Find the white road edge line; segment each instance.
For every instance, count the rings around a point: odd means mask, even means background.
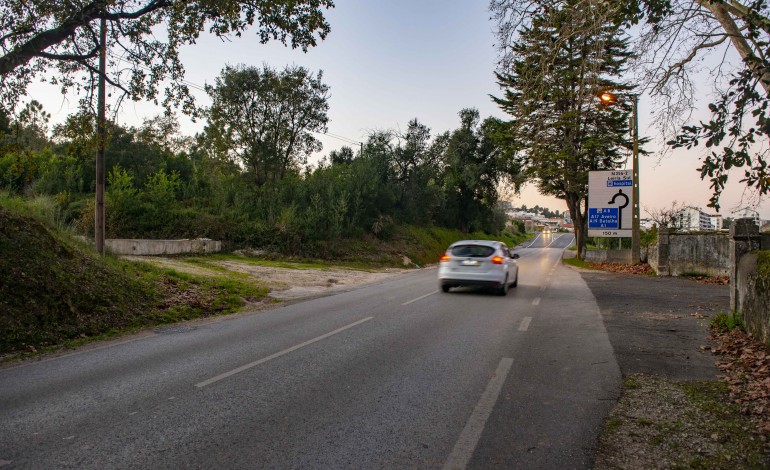
[[[445,470],[465,469],[473,454],[480,438],[486,423],[492,411],[513,363],[513,358],[502,358],[493,376],[468,420],[443,468]]]
[[[437,293],[439,291],[434,291],[414,299],[401,304],[403,306],[413,303],[428,297]]]
[[[539,305],[541,298],[540,297],[533,299],[532,305],[535,306]]]
[[[196,387],[201,388],[209,385],[259,365],[287,354],[314,343],[322,340],[373,319],[375,317],[368,317],[353,323],[307,341],[289,348],[266,357],[239,367],[199,383],[195,384]]]
[[[518,329],[520,331],[527,331],[530,324],[532,320],[532,317],[524,317]]]

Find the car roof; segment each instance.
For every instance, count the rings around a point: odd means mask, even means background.
[[[489,240],[462,240],[454,243],[450,245],[450,248],[457,246],[464,245],[478,245],[487,246],[495,248],[499,246],[503,243],[499,241]]]

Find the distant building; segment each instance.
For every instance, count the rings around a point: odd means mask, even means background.
[[[719,231],[723,229],[724,223],[722,215],[718,214],[712,214],[714,215],[709,215],[710,221],[713,228],[712,230],[714,230]]]
[[[757,211],[747,207],[748,208],[741,209],[733,213],[733,217],[736,219],[743,218],[750,218],[754,220],[754,222],[757,226],[761,226],[761,223],[759,215]]]
[[[712,215],[702,211],[698,208],[689,206],[684,208],[674,216],[673,224],[675,228],[684,231],[710,231],[721,230],[722,224],[722,215]]]

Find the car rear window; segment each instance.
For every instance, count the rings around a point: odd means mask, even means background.
[[[459,245],[451,248],[451,254],[455,256],[476,257],[487,257],[493,254],[495,250],[491,247],[482,245]]]

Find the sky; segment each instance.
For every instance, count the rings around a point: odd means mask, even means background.
[[[212,84],[226,64],[266,65],[277,69],[297,64],[316,72],[323,70],[323,82],[330,87],[328,133],[348,140],[318,135],[325,148],[316,158],[353,141],[362,143],[371,130],[405,129],[409,120],[415,118],[432,129],[433,136],[459,127],[458,113],[462,108],[476,107],[483,118],[490,116],[506,118],[488,96],[501,94],[494,77],[497,52],[495,45],[494,29],[485,0],[390,0],[386,2],[371,0],[335,0],[336,7],[325,14],[331,26],[330,36],[306,53],[275,43],[260,45],[253,31],[227,41],[204,34],[199,42],[182,50],[182,58],[187,71],[187,81],[195,85]],[[711,194],[708,181],[701,181],[698,170],[698,152],[678,151],[662,159],[657,155],[640,157],[640,196],[643,219],[648,211],[671,207],[674,201],[701,208],[710,214],[715,211],[706,207]],[[63,98],[58,91],[44,85],[36,85],[29,95],[42,102],[54,122],[61,122],[74,108],[76,97]],[[541,206],[560,211],[567,210],[562,200],[540,195],[533,186],[526,186],[520,194],[508,197],[514,205]],[[149,103],[123,103],[118,120],[123,125],[136,125],[162,111]],[[721,200],[722,214],[726,216],[748,202],[738,174],[734,174]],[[640,134],[655,139],[659,137],[650,120],[652,103],[643,94],[639,106]],[[182,132],[191,135],[202,129],[202,123],[193,123],[182,116]],[[764,202],[756,208],[763,219],[770,219],[770,204]],[[204,92],[195,92],[200,104],[209,104]]]

